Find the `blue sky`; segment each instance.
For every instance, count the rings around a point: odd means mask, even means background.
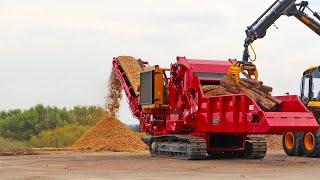
[[[120,55],[129,55],[147,60],[152,64],[158,64],[166,68],[174,61],[176,56],[184,56],[196,59],[218,59],[241,58],[245,27],[249,26],[274,0],[257,1],[253,0],[200,0],[164,0],[160,1],[142,0],[57,0],[53,1],[45,0],[1,0],[0,5],[0,80],[1,86],[0,90],[1,110],[13,108],[27,108],[38,103],[50,105],[71,107],[75,105],[103,105],[106,92],[106,80],[111,68],[111,61],[113,57]],[[265,39],[256,41],[254,45],[258,55],[257,65],[259,69],[261,80],[274,87],[274,95],[281,95],[287,92],[298,94],[301,74],[306,67],[320,63],[318,55],[320,42],[318,36],[294,18],[282,17],[276,24],[280,29],[271,27]],[[120,114],[121,120],[127,123],[133,123],[138,122],[132,118],[125,100],[123,100]],[[320,11],[320,1],[310,0],[311,8]]]

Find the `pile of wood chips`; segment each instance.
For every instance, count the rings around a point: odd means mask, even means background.
[[[106,116],[96,124],[78,140],[73,144],[70,148],[74,150],[86,150],[101,151],[124,152],[134,152],[147,150],[147,146],[142,142],[140,138],[136,135],[125,125],[118,120],[117,119]]]
[[[126,152],[145,151],[147,147],[136,134],[135,134],[124,124],[120,122],[117,118],[120,107],[120,103],[122,98],[122,87],[120,82],[115,71],[112,71],[109,78],[108,85],[108,93],[106,99],[106,109],[107,111],[105,116],[69,148],[76,150],[86,150],[103,151]],[[142,70],[142,68],[137,59],[129,56],[120,56],[116,58],[119,62],[134,90],[136,94],[140,83],[139,77]]]
[[[233,78],[227,79],[229,78],[225,78],[221,80],[221,85],[230,92],[237,94],[242,93],[246,94],[251,98],[263,109],[269,111],[276,111],[279,107],[281,103],[281,101],[271,95],[273,88],[268,86],[264,85],[262,81],[260,81],[252,79],[241,78],[239,84],[236,84],[235,79]]]

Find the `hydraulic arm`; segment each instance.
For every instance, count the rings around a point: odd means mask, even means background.
[[[247,36],[244,43],[243,61],[248,62],[250,58],[248,48],[255,40],[265,37],[267,31],[282,15],[293,16],[295,17],[307,26],[317,34],[320,35],[320,15],[318,12],[314,12],[308,5],[308,1],[303,1],[300,3],[296,3],[296,0],[277,0],[250,26],[247,28],[246,33]],[[310,11],[316,19],[310,17],[305,11],[307,9]]]
[[[296,0],[277,0],[250,26],[246,29],[246,37],[244,43],[244,49],[243,54],[242,61],[238,61],[235,65],[232,66],[229,72],[229,75],[234,75],[237,81],[238,77],[239,79],[239,74],[242,73],[248,78],[252,78],[257,79],[258,77],[258,73],[255,65],[248,60],[255,61],[250,59],[249,48],[254,41],[258,39],[264,38],[268,30],[280,17],[284,15],[289,16],[293,16],[303,23],[317,34],[320,35],[320,15],[318,12],[314,12],[308,5],[309,5],[308,1],[303,1],[299,3],[296,3]],[[306,10],[309,10],[315,18],[312,17],[306,13]]]

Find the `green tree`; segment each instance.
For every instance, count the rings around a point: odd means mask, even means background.
[[[53,130],[42,131],[39,135],[35,135],[30,138],[29,144],[34,147],[66,147],[72,145],[76,140],[80,138],[80,136],[86,132],[89,128],[88,126],[76,125],[65,125],[67,126],[57,128]]]
[[[8,116],[7,112],[3,111],[1,111],[0,114],[0,122],[3,118],[4,119]]]
[[[30,138],[32,134],[36,134],[40,132],[36,127],[36,121],[38,118],[38,114],[34,111],[27,111],[27,112],[9,116],[1,121],[0,124],[0,136],[20,140],[26,140]]]
[[[56,107],[46,106],[46,107],[41,104],[39,104],[29,109],[24,111],[17,109],[11,110],[7,112],[4,111],[0,112],[0,136],[13,139],[20,140],[29,140],[31,136],[36,135],[43,131],[57,128],[72,124],[77,125],[91,126],[95,124],[103,115],[104,111],[101,107],[95,106],[77,106],[71,109],[64,108],[60,109]]]

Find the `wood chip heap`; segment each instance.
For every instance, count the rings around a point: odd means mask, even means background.
[[[71,149],[78,150],[110,151],[121,152],[129,152],[142,151],[147,150],[147,146],[141,141],[140,137],[132,132],[126,125],[122,123],[117,119],[118,113],[120,108],[120,104],[122,96],[122,87],[116,73],[112,71],[109,78],[108,85],[108,93],[106,99],[106,113],[105,117],[98,122],[87,132],[70,147]],[[125,72],[129,80],[133,87],[136,94],[140,82],[139,77],[140,73],[142,69],[138,61],[130,56],[121,56],[117,58],[122,68]]]
[[[132,132],[126,125],[122,123],[118,120],[114,118],[108,117],[106,116],[96,124],[87,132],[70,147],[71,149],[78,150],[87,150],[102,151],[125,152],[131,152],[142,151],[147,150],[147,146],[141,141],[139,137]]]
[[[259,106],[265,110],[270,111],[276,111],[279,106],[280,106],[281,102],[280,100],[276,98],[271,95],[273,88],[262,84],[264,83],[261,81],[250,79],[246,79],[244,78],[240,79],[239,85],[237,85],[234,78],[230,78],[230,79],[225,78],[221,80],[221,85],[228,90],[228,91],[236,94],[241,93],[247,94],[250,97],[256,101]]]

